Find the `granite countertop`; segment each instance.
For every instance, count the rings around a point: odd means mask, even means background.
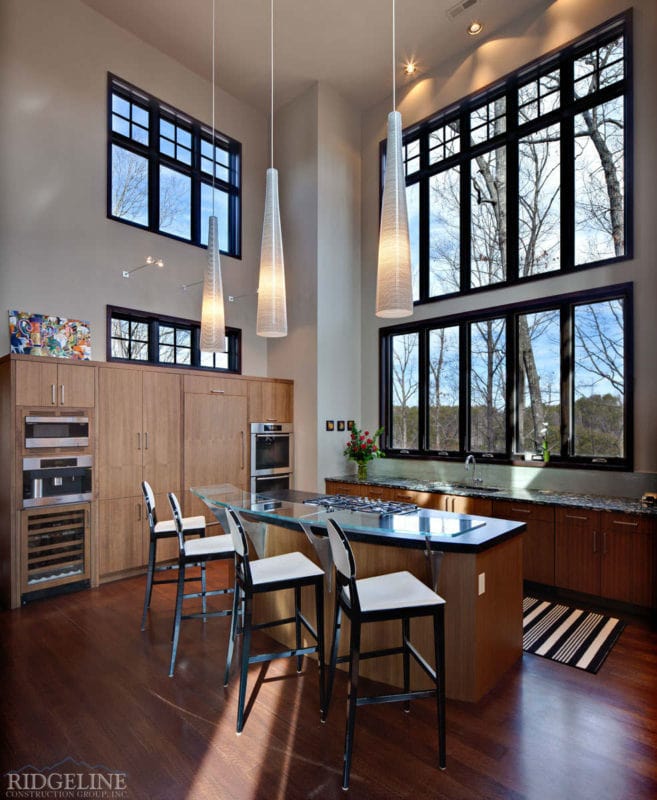
[[[551,506],[567,506],[614,512],[629,513],[657,517],[657,505],[650,506],[642,503],[640,499],[565,492],[560,491],[517,489],[501,487],[469,487],[461,482],[424,481],[416,479],[406,479],[387,476],[378,478],[370,477],[364,481],[359,481],[356,475],[350,474],[337,477],[329,477],[324,480],[344,483],[404,489],[408,491],[427,492],[492,499],[518,501]]]

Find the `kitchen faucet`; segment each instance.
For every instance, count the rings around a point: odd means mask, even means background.
[[[472,483],[475,485],[482,480],[476,478],[476,459],[472,454],[468,454],[465,460],[465,471],[469,472],[471,464],[472,466]]]

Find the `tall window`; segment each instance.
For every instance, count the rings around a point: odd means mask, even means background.
[[[109,74],[108,150],[108,217],[201,246],[207,246],[208,217],[212,213],[213,183],[214,176],[214,208],[219,224],[220,251],[239,258],[241,250],[241,144],[114,76]]]
[[[227,352],[212,353],[200,350],[200,323],[193,321],[122,308],[107,306],[107,361],[136,361],[153,364],[213,369],[237,373],[241,373],[241,330],[234,328],[226,328]]]
[[[593,290],[509,306],[497,311],[477,312],[381,329],[382,385],[382,419],[385,430],[384,448],[392,455],[462,457],[469,451],[496,461],[509,461],[526,454],[540,453],[542,438],[546,435],[552,459],[560,463],[631,468],[631,374],[632,288],[627,284],[602,290]]]
[[[631,114],[631,54],[629,44],[629,13],[588,34],[561,51],[517,71],[484,92],[468,98],[405,132],[405,161],[415,301],[435,300],[449,295],[499,287],[513,283],[630,258],[632,254],[631,202],[628,195],[631,136],[627,135]]]

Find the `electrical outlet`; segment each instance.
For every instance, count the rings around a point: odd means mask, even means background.
[[[485,572],[483,572],[478,575],[478,594],[482,596],[485,592]]]

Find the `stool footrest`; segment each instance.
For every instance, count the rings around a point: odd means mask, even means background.
[[[361,697],[357,697],[356,702],[356,706],[406,701],[417,699],[427,698],[436,696],[436,689],[431,690],[419,690],[396,694]]]
[[[398,647],[382,649],[380,650],[363,652],[359,654],[359,659],[362,660],[384,656],[404,654],[404,650],[403,646],[398,646]],[[345,656],[340,656],[336,659],[337,663],[342,663],[349,662],[350,658],[350,655],[343,655]]]
[[[263,662],[283,658],[288,658],[296,656],[302,656],[311,654],[317,652],[318,648],[317,644],[309,647],[284,651],[273,653],[259,654],[249,657],[248,662],[250,664]]]
[[[222,595],[231,594],[235,591],[231,588],[226,588],[228,589],[215,590],[204,592],[206,593],[201,592],[185,594],[183,596],[183,600],[199,598],[207,598]]]
[[[408,640],[406,642],[409,651],[423,671],[435,682],[437,677],[437,673],[428,663],[424,658]]]
[[[204,619],[214,617],[228,616],[232,615],[232,609],[226,609],[224,610],[208,612],[202,612],[186,614],[181,615],[180,620],[190,619]]]

